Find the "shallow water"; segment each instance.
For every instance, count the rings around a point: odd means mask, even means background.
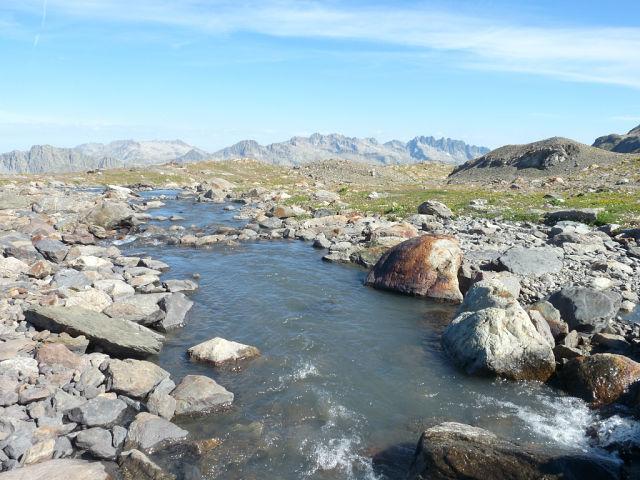
[[[124,247],[128,254],[147,253],[172,265],[166,278],[184,278],[200,273],[200,289],[191,296],[195,303],[184,328],[170,333],[157,362],[177,379],[187,374],[209,375],[236,395],[232,409],[200,418],[175,419],[196,438],[220,437],[224,443],[197,462],[160,454],[156,460],[183,478],[240,479],[265,478],[364,479],[402,478],[421,430],[440,421],[458,421],[483,427],[505,437],[544,448],[588,451],[594,455],[584,431],[596,418],[583,402],[536,383],[517,383],[467,377],[454,369],[440,348],[439,335],[453,314],[451,307],[363,287],[365,270],[321,262],[322,253],[299,241],[267,241],[204,249],[146,245],[135,242]],[[216,336],[253,345],[261,350],[262,356],[243,365],[240,370],[220,369],[188,361],[186,349]],[[191,204],[191,200],[178,200],[152,212],[156,215],[181,214],[185,225],[242,224],[219,204]]]

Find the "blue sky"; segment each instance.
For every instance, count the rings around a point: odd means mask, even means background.
[[[559,1],[350,1],[265,0],[261,1],[149,0],[0,0],[0,152],[44,142],[62,146],[124,138],[149,139],[182,139],[211,151],[249,137],[264,143],[316,132],[406,140],[416,135],[448,136],[491,147],[561,135],[589,143],[598,135],[629,130],[640,123],[640,1],[597,2]]]

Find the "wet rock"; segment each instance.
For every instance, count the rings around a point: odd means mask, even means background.
[[[88,480],[113,480],[115,472],[105,464],[101,462],[94,462],[78,459],[55,459],[29,466],[9,472],[6,472],[1,475],[2,480]]]
[[[611,480],[620,479],[620,468],[619,464],[576,454],[545,453],[526,449],[518,445],[499,438],[487,430],[458,423],[446,422],[433,427],[425,431],[420,438],[408,476],[408,480],[454,480],[458,479],[473,480],[555,479],[576,480]]]
[[[634,383],[640,381],[640,364],[622,355],[603,353],[584,357],[578,357],[571,360],[563,367],[558,376],[561,384],[566,391],[587,401],[595,408],[615,402],[623,396]]]
[[[198,290],[198,285],[196,282],[186,279],[188,280],[168,280],[163,283],[165,289],[169,292],[192,292]]]
[[[69,247],[60,241],[48,238],[45,238],[34,243],[35,248],[48,260],[55,263],[61,263],[65,258],[68,252]]]
[[[211,378],[199,375],[186,375],[177,387],[171,392],[171,396],[176,399],[176,415],[200,413],[205,413],[229,406],[233,401],[234,395],[216,382]]]
[[[189,432],[180,428],[168,421],[155,415],[146,412],[142,412],[137,415],[134,421],[130,424],[125,445],[129,448],[133,448],[143,450],[149,450],[162,444],[168,442],[172,442],[186,438]]]
[[[90,427],[109,427],[117,423],[126,410],[127,406],[122,400],[103,397],[96,397],[79,406],[72,409],[67,412],[68,418],[72,421]]]
[[[564,288],[550,296],[547,300],[560,312],[562,319],[568,324],[569,328],[584,332],[598,332],[605,328],[609,322],[617,313],[620,307],[621,299],[620,295],[614,292],[597,290],[585,287],[572,286]]]
[[[99,427],[93,427],[79,432],[74,441],[77,448],[87,451],[96,458],[111,460],[116,458],[116,450],[113,445],[113,440],[110,431]]]
[[[118,459],[118,463],[126,478],[130,478],[138,480],[175,480],[175,476],[167,473],[160,467],[152,461],[143,453],[136,449],[132,449],[121,453]]]
[[[142,360],[128,359],[123,360],[111,359],[108,363],[105,373],[107,379],[111,390],[121,394],[136,398],[143,398],[163,380],[169,377],[169,373],[153,363]]]
[[[184,326],[186,315],[193,305],[192,301],[182,293],[178,292],[162,298],[159,302],[159,306],[165,313],[164,317],[154,325],[161,331],[166,331]]]
[[[431,201],[426,201],[419,205],[418,209],[418,213],[426,215],[432,215],[436,217],[441,218],[447,219],[453,217],[453,212],[444,204],[440,202],[429,200]]]
[[[533,380],[546,381],[555,371],[555,360],[550,342],[537,329],[527,314],[504,286],[494,280],[480,282],[474,285],[468,293],[458,315],[447,327],[443,333],[442,340],[443,347],[457,365],[471,375],[494,375],[515,380]]]
[[[218,337],[209,340],[188,349],[188,353],[191,358],[198,361],[210,363],[217,366],[230,362],[235,362],[252,358],[260,354],[259,350],[255,347],[228,340]]]
[[[505,252],[499,259],[500,265],[508,271],[514,274],[524,277],[532,276],[537,277],[549,273],[559,273],[563,266],[562,253],[554,248],[543,247],[541,248],[533,248],[513,247]]]
[[[111,318],[103,314],[77,307],[68,308],[64,307],[33,307],[25,312],[26,320],[36,327],[58,333],[65,332],[71,335],[85,335],[93,345],[101,347],[105,351],[117,356],[131,356],[135,357],[156,354],[161,350],[163,338],[162,336],[144,327],[129,321],[115,318]]]
[[[457,274],[462,261],[462,252],[457,241],[453,237],[433,235],[424,235],[403,242],[386,252],[375,265],[367,277],[366,283],[376,288],[397,291],[401,293],[432,298],[454,302],[462,302],[462,295],[459,289]]]

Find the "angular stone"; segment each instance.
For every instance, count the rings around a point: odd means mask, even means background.
[[[65,304],[66,307],[79,307],[97,312],[102,312],[107,307],[112,304],[112,300],[110,296],[103,291],[93,288],[80,291],[73,294],[73,295],[66,299]]]
[[[111,317],[120,318],[145,325],[150,325],[159,321],[164,317],[164,313],[158,305],[159,301],[167,295],[166,293],[154,293],[150,294],[142,294],[118,300],[104,310],[104,313]]]
[[[137,415],[134,421],[130,425],[125,445],[129,448],[134,448],[142,450],[149,450],[166,442],[171,442],[184,439],[188,436],[188,431],[182,429],[162,418],[146,412],[142,412]]]
[[[27,321],[38,328],[58,333],[65,332],[71,335],[85,335],[93,345],[101,347],[110,354],[122,356],[145,356],[159,353],[164,337],[142,326],[126,320],[109,317],[103,314],[77,307],[34,307],[24,312]]]
[[[79,406],[72,409],[67,412],[68,418],[72,421],[90,427],[109,427],[117,423],[128,406],[121,399],[113,399],[105,397],[96,397]]]
[[[418,208],[418,213],[426,215],[432,215],[436,217],[443,218],[447,219],[452,217],[453,213],[446,205],[442,203],[437,201],[430,200],[422,203]]]
[[[116,392],[130,397],[139,398],[143,398],[163,380],[169,377],[169,373],[153,363],[142,360],[128,359],[123,360],[111,359],[108,363],[105,373],[109,383],[110,389]]]
[[[100,480],[114,480],[113,471],[104,464],[100,462],[93,462],[77,459],[55,459],[7,472],[0,475],[1,480]]]
[[[548,247],[533,248],[513,247],[505,252],[499,259],[499,263],[507,270],[512,273],[524,277],[537,277],[549,273],[558,273],[563,267],[563,256],[561,252],[554,248]]]
[[[114,300],[118,298],[130,296],[135,294],[135,290],[133,287],[122,280],[114,279],[105,279],[101,280],[96,280],[93,284],[95,288],[104,292],[111,296]]]
[[[453,237],[434,235],[424,235],[407,240],[392,248],[384,254],[369,273],[366,280],[367,284],[377,288],[397,291],[401,293],[444,300],[458,303],[462,301],[462,295],[459,289],[457,274],[462,261],[462,252],[457,241]]]
[[[81,358],[77,355],[73,353],[65,346],[59,343],[48,343],[40,346],[37,351],[35,357],[39,364],[56,365],[62,365],[71,369],[76,369],[80,367],[81,363]]]
[[[183,294],[178,292],[162,298],[159,303],[160,308],[165,312],[164,318],[154,325],[158,329],[165,332],[172,329],[181,327],[184,325],[186,315],[193,305],[193,302]]]
[[[69,247],[63,243],[55,239],[45,238],[34,243],[35,248],[48,260],[55,263],[61,263],[65,258],[68,252]]]
[[[154,391],[147,397],[147,408],[151,414],[157,415],[167,420],[171,420],[175,414],[176,404],[176,400],[167,393],[165,393],[158,391]]]
[[[559,311],[562,319],[568,324],[569,328],[584,332],[598,332],[605,328],[610,320],[616,315],[620,307],[621,301],[620,295],[614,292],[597,290],[585,287],[570,286],[552,294],[547,300]]]
[[[91,280],[83,273],[74,269],[61,269],[53,275],[53,281],[58,288],[68,288],[77,290],[81,290],[91,285]]]
[[[199,344],[188,349],[188,353],[191,358],[198,361],[210,363],[216,366],[229,362],[235,362],[255,357],[260,354],[259,350],[255,347],[224,339],[220,337],[217,337]]]
[[[113,445],[111,433],[107,430],[99,427],[94,427],[79,432],[74,441],[77,448],[87,451],[96,458],[111,460],[116,458],[116,450]]]
[[[211,378],[199,375],[187,375],[173,391],[170,395],[176,399],[176,415],[186,414],[205,413],[229,406],[233,401],[234,395],[216,382]]]

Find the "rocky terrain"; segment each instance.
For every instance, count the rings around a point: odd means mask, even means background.
[[[487,215],[488,203],[481,197],[465,200],[477,215],[461,214],[421,189],[419,205],[405,214],[366,211],[349,200],[356,198],[320,166],[286,171],[274,186],[262,171],[211,176],[205,163],[192,170],[162,168],[163,185],[181,189],[180,195],[201,203],[226,203],[245,224],[237,228],[182,227],[147,223],[162,200],[142,200],[135,190],[151,188],[136,181],[88,192],[56,179],[6,178],[0,187],[0,451],[1,479],[42,478],[110,478],[172,479],[147,456],[175,444],[199,453],[218,446],[218,439],[194,440],[171,420],[184,415],[212,415],[234,403],[233,394],[207,376],[191,375],[175,379],[150,360],[161,350],[165,332],[181,327],[192,304],[188,294],[198,288],[197,279],[162,280],[169,266],[160,259],[126,256],[112,241],[133,234],[143,243],[208,248],[217,244],[297,239],[324,251],[324,261],[356,265],[370,270],[366,282],[371,287],[458,305],[456,314],[441,336],[442,347],[449,360],[466,374],[546,383],[588,402],[594,408],[638,419],[640,408],[640,324],[624,318],[636,309],[640,287],[640,230],[634,226],[599,222],[599,210],[556,205],[540,215],[545,222],[514,221]],[[486,464],[495,478],[539,478],[546,474],[564,478],[635,478],[640,438],[623,444],[602,441],[603,448],[617,452],[623,461],[614,465],[595,459],[563,457],[501,440],[490,432],[465,425],[445,423],[424,431],[408,478],[487,478]],[[254,347],[215,337],[186,351],[185,355],[213,365],[250,360],[261,353]],[[372,182],[415,178],[420,170],[363,170],[352,171],[351,182],[362,182],[373,202]],[[179,171],[195,177],[180,183]],[[244,162],[250,169],[263,168]]]
[[[595,147],[619,153],[640,153],[640,125],[631,130],[626,135],[612,134],[600,137],[596,139],[593,145]]]
[[[308,137],[294,137],[287,141],[263,146],[252,140],[243,141],[214,153],[213,158],[224,159],[248,158],[278,165],[300,165],[323,160],[334,159],[354,161],[383,165],[412,163],[430,161],[458,164],[477,157],[490,151],[486,148],[467,144],[460,140],[419,136],[406,143],[398,140],[380,143],[375,138],[355,138],[336,134],[324,135],[316,133]]]
[[[474,160],[469,161],[455,168],[450,177],[455,180],[488,179],[522,176],[548,176],[553,175],[562,176],[606,165],[618,163],[625,159],[624,155],[604,151],[601,149],[582,144],[566,138],[556,137],[524,145],[507,145],[494,150]]]

